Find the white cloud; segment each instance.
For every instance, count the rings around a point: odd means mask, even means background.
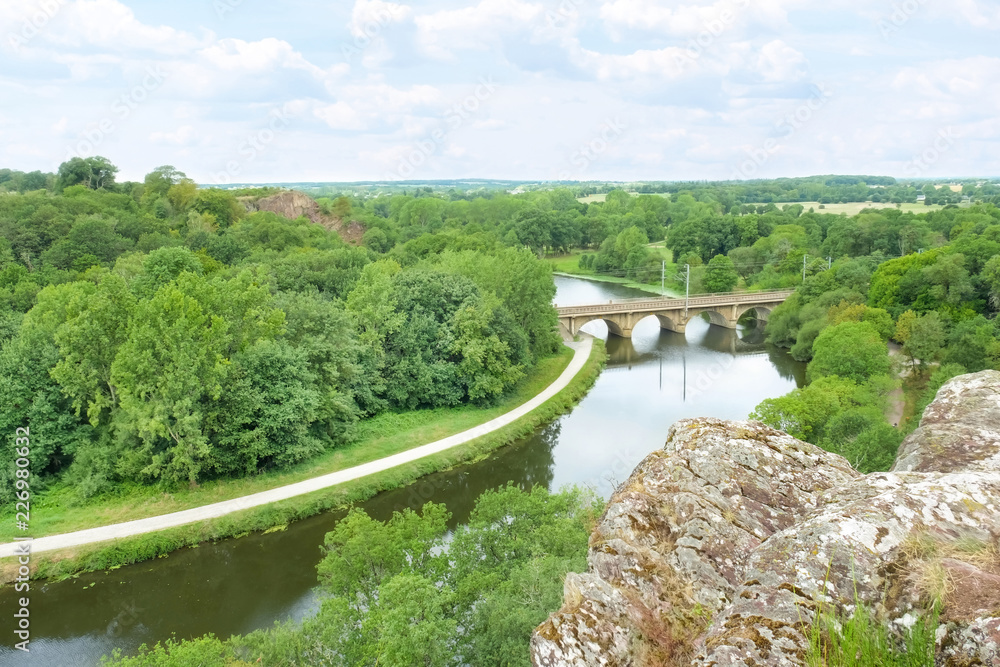
[[[797,81],[805,75],[807,61],[803,54],[780,40],[775,40],[766,44],[761,48],[757,58],[755,70],[762,76],[765,81],[772,82],[782,82]]]
[[[996,29],[1000,28],[1000,8],[994,2],[988,3],[979,0],[957,0],[949,4],[963,19],[973,26],[979,28]]]
[[[0,74],[0,93],[4,100],[0,166],[53,170],[65,155],[65,146],[110,116],[116,127],[99,148],[122,166],[123,177],[140,177],[154,164],[173,163],[196,178],[210,176],[238,154],[240,143],[269,124],[275,110],[286,110],[289,124],[243,175],[264,180],[382,177],[446,122],[447,109],[472,95],[481,76],[495,75],[500,91],[455,129],[420,169],[421,177],[488,176],[531,178],[555,176],[608,118],[625,117],[630,128],[583,175],[612,178],[726,178],[751,148],[776,135],[775,125],[803,104],[816,72],[837,92],[835,99],[793,135],[781,134],[781,148],[761,171],[774,175],[844,171],[901,174],[902,166],[943,127],[959,127],[964,139],[939,166],[967,173],[1000,173],[995,144],[1000,135],[1000,63],[988,41],[1000,19],[998,4],[987,0],[958,0],[948,5],[926,2],[886,41],[874,22],[892,11],[892,3],[863,0],[677,0],[600,0],[475,0],[464,5],[453,0],[353,0],[341,7],[301,2],[214,18],[209,1],[204,15],[176,13],[168,25],[148,23],[118,0],[0,0],[0,31],[5,67]],[[169,77],[124,119],[110,106],[143,82],[148,67],[160,67]],[[18,34],[40,7],[58,4],[20,49],[13,49],[3,35]],[[338,166],[325,157],[333,153],[351,157]],[[341,52],[344,44],[358,49],[349,56]]]
[[[994,114],[1000,113],[1000,58],[983,56],[964,59],[946,60],[923,64],[918,67],[906,67],[901,69],[891,83],[894,91],[915,93],[929,101],[947,105],[956,113],[967,112]]]
[[[679,47],[668,47],[663,49],[655,50],[642,49],[626,55],[612,54],[603,54],[588,50],[582,50],[580,62],[594,73],[599,80],[607,80],[632,77],[638,75],[655,75],[659,77],[670,78],[679,76],[683,73],[684,63],[690,60],[689,52]]]
[[[362,106],[383,115],[395,116],[408,113],[440,103],[442,95],[439,89],[428,85],[415,85],[405,89],[382,83],[366,83],[358,85],[346,85],[339,89],[340,93],[349,98],[357,105]]]
[[[418,41],[426,52],[434,57],[450,58],[457,49],[488,49],[505,33],[523,31],[543,31],[548,29],[543,5],[515,0],[482,0],[476,6],[421,15],[415,18],[418,31]]]
[[[322,120],[331,128],[335,130],[364,130],[367,126],[362,117],[358,112],[348,104],[342,101],[334,104],[317,107],[314,111],[315,115]]]
[[[356,0],[348,27],[354,37],[360,39],[370,39],[375,37],[386,27],[394,23],[403,22],[413,14],[411,6],[377,0]]]
[[[78,0],[74,2],[66,2],[44,32],[44,39],[56,45],[75,47],[95,47],[112,52],[142,51],[175,55],[184,54],[211,41],[212,35],[208,30],[200,37],[166,26],[148,26],[139,21],[131,9],[117,0]]]
[[[694,38],[701,36],[715,38],[731,29],[753,22],[767,25],[772,29],[782,29],[788,26],[787,6],[800,4],[800,0],[721,0],[708,4],[690,4],[668,7],[658,0],[612,0],[602,4],[599,11],[600,17],[612,31],[627,29]]]
[[[493,131],[507,128],[509,125],[506,121],[499,119],[487,119],[489,120],[476,121],[471,124],[472,129],[479,131]]]
[[[164,132],[160,131],[154,132],[149,135],[149,139],[152,143],[159,144],[169,144],[179,146],[186,146],[191,144],[196,135],[196,131],[194,127],[190,125],[183,125],[173,132]]]
[[[653,80],[670,80],[685,77],[724,77],[734,72],[744,70],[769,83],[787,83],[801,80],[806,72],[807,60],[802,53],[778,39],[757,47],[748,42],[719,42],[701,51],[693,51],[686,47],[671,46],[659,49],[642,49],[626,54],[608,54],[582,48],[573,49],[573,60],[580,67],[602,81]]]
[[[203,49],[198,52],[205,62],[220,70],[229,72],[238,71],[253,73],[269,72],[279,68],[300,69],[320,78],[324,76],[323,70],[308,61],[287,42],[273,38],[267,38],[254,42],[249,42],[237,39],[222,39]]]

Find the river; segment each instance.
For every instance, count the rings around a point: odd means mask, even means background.
[[[447,504],[454,524],[465,521],[478,494],[511,481],[526,488],[541,483],[554,490],[569,484],[589,485],[606,498],[646,454],[663,444],[668,426],[682,417],[744,418],[762,399],[783,395],[804,382],[804,367],[785,352],[763,342],[763,331],[751,323],[734,332],[695,318],[683,334],[662,331],[653,316],[636,325],[631,341],[613,337],[608,342],[609,363],[590,392],[571,413],[484,460],[428,476],[407,487],[383,493],[361,505],[372,516],[383,520],[402,507],[418,507],[428,500]],[[183,549],[163,558],[111,571],[83,575],[71,580],[31,587],[31,656],[13,650],[12,632],[0,631],[0,665],[93,665],[115,648],[133,652],[141,643],[213,633],[223,637],[269,626],[276,620],[300,618],[316,607],[315,572],[323,537],[343,514],[328,513],[292,524],[286,530]],[[623,286],[557,277],[557,305],[573,305],[647,296],[643,293]],[[0,625],[10,629],[17,595],[8,586],[0,594]],[[605,324],[593,321],[583,330],[607,339]]]

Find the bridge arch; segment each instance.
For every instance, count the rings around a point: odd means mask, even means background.
[[[605,318],[600,318],[607,326],[609,335],[615,335],[621,337],[631,337],[631,330],[626,334],[618,323],[611,319]]]
[[[631,333],[631,328],[626,333],[621,324],[612,317],[596,315],[589,317],[576,317],[574,323],[574,330],[570,333],[575,334],[582,330],[585,325],[597,321],[603,321],[607,327],[609,335],[615,335],[621,337],[630,337]]]
[[[746,313],[754,312],[756,319],[761,322],[767,322],[773,309],[771,306],[764,306],[756,305],[754,306],[746,307],[738,310],[737,319],[742,318]]]
[[[714,310],[705,309],[698,313],[707,315],[711,324],[727,328],[733,328],[726,316]]]

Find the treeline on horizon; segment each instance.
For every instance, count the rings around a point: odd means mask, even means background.
[[[732,207],[747,204],[816,202],[822,204],[867,202],[900,204],[917,203],[920,195],[926,196],[921,202],[928,205],[958,204],[968,200],[1000,205],[1000,180],[993,178],[966,178],[948,179],[934,178],[898,179],[887,176],[857,175],[817,175],[813,176],[735,181],[640,181],[615,183],[595,181],[516,181],[492,179],[459,179],[427,181],[364,181],[341,183],[280,183],[266,186],[246,185],[223,186],[241,191],[251,190],[272,191],[290,187],[302,190],[316,197],[357,196],[363,198],[404,194],[416,196],[442,196],[451,200],[464,199],[492,198],[509,192],[567,190],[577,197],[623,190],[636,194],[668,194],[689,193],[701,200],[704,194],[721,203],[724,212],[733,212]],[[0,172],[0,192],[26,192],[43,189],[53,190],[59,187],[59,173],[27,172],[4,168]],[[93,161],[101,158],[75,158],[68,163]],[[961,186],[953,191],[950,185]]]

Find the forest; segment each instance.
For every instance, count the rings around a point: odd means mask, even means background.
[[[305,219],[290,220],[269,212],[248,212],[240,198],[260,195],[201,189],[171,167],[153,170],[142,183],[115,183],[113,164],[98,160],[93,164],[63,164],[52,189],[0,196],[0,391],[3,428],[30,426],[36,444],[31,463],[34,493],[59,482],[81,500],[113,492],[121,485],[196,485],[207,479],[244,476],[290,465],[351,441],[358,421],[386,411],[492,403],[517,383],[538,359],[558,349],[550,269],[529,250],[484,240],[425,252],[386,252],[347,244],[335,233]],[[13,494],[11,449],[2,453],[3,494]]]
[[[796,259],[793,266],[785,261],[786,277],[781,278],[781,265],[766,264],[756,273],[748,273],[747,281],[758,286],[789,283],[791,271],[802,266],[801,256],[828,255],[828,262],[806,262],[805,277],[792,297],[773,311],[767,325],[768,341],[789,348],[795,358],[808,362],[808,384],[784,397],[765,400],[751,416],[846,457],[862,472],[889,469],[903,436],[917,426],[923,410],[943,383],[960,374],[1000,368],[1000,339],[996,317],[1000,304],[1000,210],[992,204],[977,204],[967,208],[950,208],[917,216],[873,211],[814,225],[794,225],[786,232],[776,228],[769,239],[779,234]],[[756,241],[749,249],[735,248],[728,253],[739,267],[743,253],[763,251]],[[889,424],[892,400],[901,403]]]
[[[1000,293],[1000,216],[986,182],[975,187],[976,203],[916,213],[895,208],[868,209],[849,217],[791,203],[737,204],[730,185],[700,186],[664,195],[610,190],[603,202],[583,203],[571,187],[477,196],[423,187],[400,193],[361,197],[334,193],[316,200],[325,217],[361,225],[361,244],[351,245],[325,226],[255,210],[252,203],[279,190],[201,188],[172,166],[158,167],[141,182],[116,182],[117,168],[104,158],[73,158],[52,175],[0,171],[0,287],[0,393],[5,403],[0,419],[8,430],[28,423],[40,438],[31,469],[39,483],[64,482],[81,500],[112,491],[123,482],[171,486],[283,468],[349,442],[358,421],[386,411],[495,402],[557,345],[550,258],[568,256],[580,272],[657,282],[662,271],[679,290],[685,265],[691,267],[691,293],[798,287],[796,295],[774,312],[768,327],[768,338],[803,361],[863,340],[899,343],[913,379],[933,367],[937,376],[996,364],[994,318]],[[758,416],[816,442],[843,449],[858,439],[891,443],[895,438],[877,418],[873,392],[883,403],[894,385],[880,352],[878,366],[859,374],[813,362],[810,385],[779,403],[762,404]],[[818,182],[830,192],[853,185],[845,178],[783,180],[756,186],[784,191]],[[897,188],[896,181],[870,178],[854,187]],[[0,476],[12,475],[10,453],[4,453]]]
[[[654,188],[609,188],[603,201],[585,201],[587,185],[559,184],[514,193],[412,185],[366,194],[330,186],[315,201],[325,220],[355,224],[363,231],[349,243],[333,227],[257,209],[278,188],[203,189],[172,166],[158,167],[141,182],[117,182],[115,166],[101,158],[65,162],[56,174],[0,173],[0,391],[3,429],[32,425],[35,480],[89,503],[134,484],[167,489],[281,469],[351,443],[361,421],[388,412],[495,403],[558,347],[552,266],[568,266],[574,273],[658,284],[661,274],[675,290],[691,267],[691,293],[794,288],[796,293],[767,318],[766,336],[807,366],[807,383],[785,396],[764,400],[750,416],[848,458],[862,472],[885,470],[938,387],[955,375],[1000,366],[1000,216],[994,183],[970,183],[956,203],[951,188],[836,177],[742,184],[663,184]],[[585,491],[506,488],[483,494],[468,524],[449,532],[448,508],[432,504],[380,522],[355,509],[328,535],[317,574],[324,601],[317,616],[241,636],[169,643],[110,660],[121,665],[232,664],[524,665],[531,630],[561,602],[563,574],[585,568],[587,535],[602,505]],[[850,191],[875,205],[885,192],[943,191],[926,211],[871,207],[851,216],[801,204]],[[5,451],[0,468],[7,490],[14,464]]]

